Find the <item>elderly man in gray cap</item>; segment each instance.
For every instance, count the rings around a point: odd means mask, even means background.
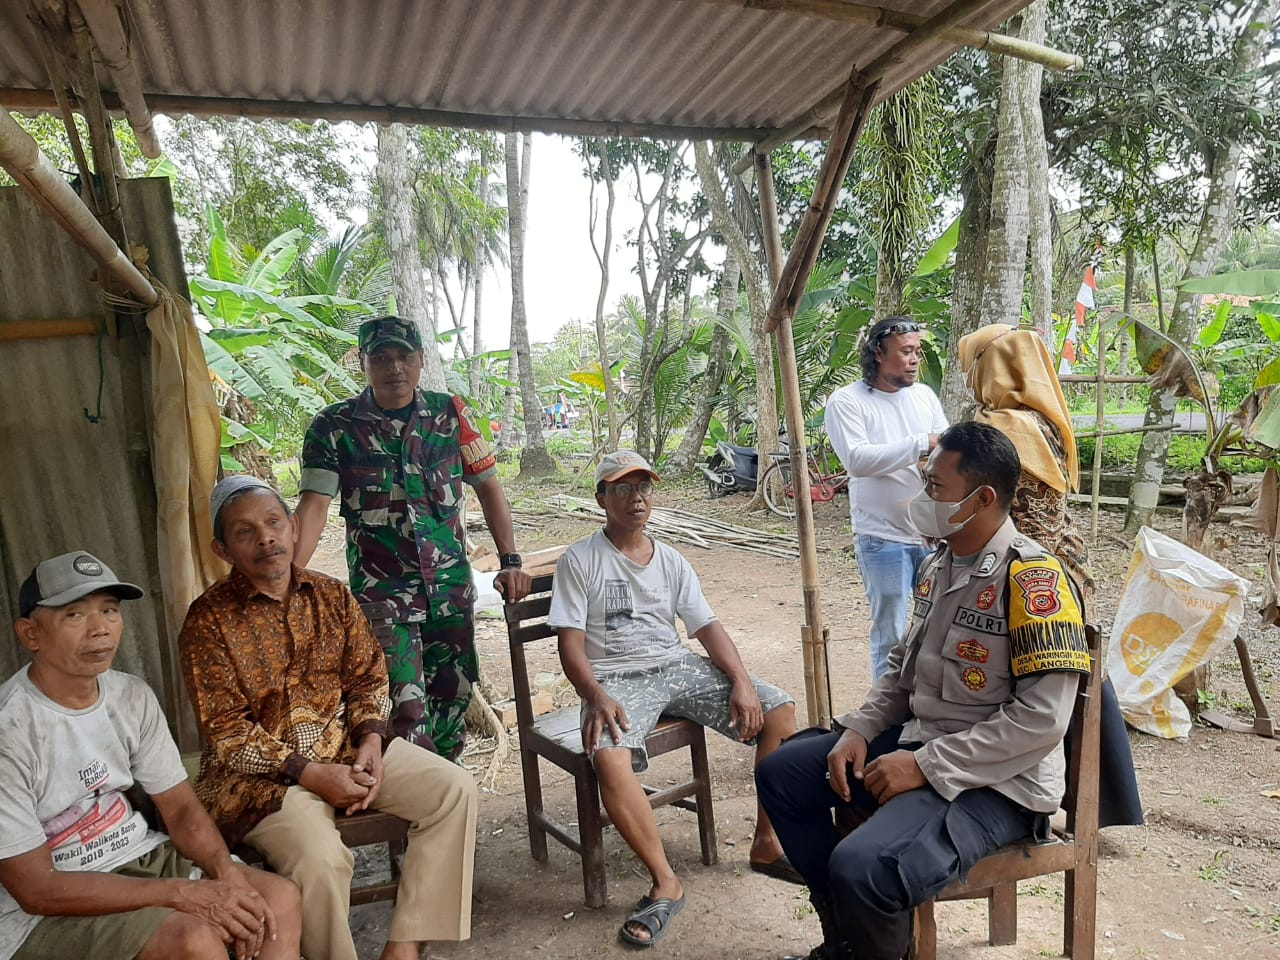
[[[294,960],[299,956],[300,907],[297,887],[282,878],[234,864],[222,837],[192,790],[156,696],[142,679],[110,669],[124,630],[121,602],[144,594],[86,551],[74,551],[41,562],[20,588],[16,633],[32,660],[0,688],[0,875],[0,958],[136,958],[163,960],[176,956],[225,960],[229,943],[239,959]],[[168,835],[151,828],[129,800],[135,786],[149,794],[164,819]],[[193,863],[203,870],[205,879],[193,880]]]
[[[469,938],[477,798],[474,780],[464,769],[404,739],[388,737],[390,705],[385,658],[355,597],[341,581],[293,564],[297,528],[286,504],[271,487],[252,477],[231,477],[217,484],[212,494],[214,553],[232,565],[233,571],[192,603],[178,644],[188,688],[206,743],[195,788],[229,843],[254,846],[275,870],[299,884],[303,902],[302,949],[308,960],[357,960],[347,915],[354,859],[335,829],[335,816],[374,808],[410,822],[395,911],[381,960],[417,960],[423,942]]]
[[[624,450],[605,455],[596,472],[596,499],[607,515],[604,528],[570,547],[557,564],[548,624],[557,629],[562,665],[582,700],[582,738],[600,782],[602,800],[614,824],[651,874],[652,884],[620,928],[623,941],[648,947],[666,934],[670,921],[684,906],[683,888],[666,857],[652,809],[636,774],[648,766],[645,741],[663,713],[688,718],[740,741],[755,744],[757,764],[794,731],[794,701],[782,689],[749,675],[734,644],[703,596],[696,572],[680,553],[645,534],[658,474],[635,452]],[[752,869],[786,880],[797,879],[763,810],[759,809],[750,859]],[[683,645],[676,627],[677,615],[710,657],[705,659]]]

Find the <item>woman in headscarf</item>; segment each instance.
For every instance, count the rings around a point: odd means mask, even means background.
[[[1086,544],[1068,510],[1068,493],[1078,488],[1079,462],[1071,415],[1047,347],[1036,332],[993,323],[963,337],[959,343],[959,359],[978,406],[975,419],[998,428],[1013,441],[1023,466],[1010,514],[1017,528],[1058,557],[1083,594],[1086,620],[1092,611],[1094,588]],[[1099,826],[1142,824],[1144,820],[1127,732],[1110,680],[1102,684]]]
[[[1036,332],[993,323],[960,339],[959,358],[978,406],[975,419],[994,426],[1014,441],[1023,469],[1010,513],[1018,529],[1058,557],[1084,595],[1086,606],[1091,606],[1094,589],[1086,544],[1068,511],[1067,494],[1078,489],[1079,463],[1071,415],[1046,346]]]

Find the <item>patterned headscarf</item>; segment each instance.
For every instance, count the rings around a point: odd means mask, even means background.
[[[1009,436],[1017,448],[1024,470],[1059,492],[1078,489],[1079,462],[1071,416],[1049,353],[1042,339],[1034,331],[1014,328],[1003,324],[991,324],[960,338],[959,359],[979,408],[975,419],[992,425]],[[1035,410],[1056,426],[1060,432],[1067,463],[1065,477],[1052,448],[1035,419],[1027,414],[1026,410]]]

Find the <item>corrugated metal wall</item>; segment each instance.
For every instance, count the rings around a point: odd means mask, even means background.
[[[51,337],[32,338],[0,341],[0,625],[0,676],[6,677],[27,660],[9,625],[15,620],[18,587],[39,560],[74,549],[86,549],[111,566],[120,577],[141,584],[149,596],[126,605],[126,632],[115,667],[144,677],[157,693],[185,750],[194,747],[195,731],[176,663],[176,637],[167,636],[161,606],[156,541],[155,495],[150,463],[150,400],[148,340],[144,318],[116,317],[118,335]],[[18,188],[0,189],[0,324],[93,317],[107,324],[99,288],[91,282],[97,265],[61,231],[36,203]],[[129,239],[148,247],[152,272],[173,291],[188,296],[168,180],[149,179],[122,182],[120,193]],[[101,418],[93,423],[85,413],[97,415],[101,383]]]

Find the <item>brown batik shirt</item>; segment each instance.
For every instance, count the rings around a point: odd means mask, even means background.
[[[352,763],[360,737],[371,732],[386,736],[390,705],[384,655],[351,591],[337,579],[294,566],[291,590],[283,602],[264,595],[236,570],[192,603],[178,641],[188,689],[206,742],[194,790],[231,845],[237,844],[261,819],[279,809],[288,786],[296,783],[308,761]]]

